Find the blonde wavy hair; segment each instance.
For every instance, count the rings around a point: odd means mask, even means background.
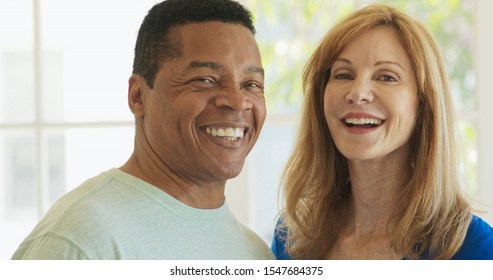
[[[418,259],[424,256],[433,259],[449,259],[461,248],[471,217],[471,211],[469,203],[462,194],[458,176],[453,108],[446,70],[441,53],[434,38],[423,25],[391,6],[375,4],[358,10],[335,25],[326,35],[305,66],[303,74],[304,100],[297,140],[284,171],[281,182],[285,206],[281,214],[282,222],[278,228],[286,233],[286,249],[293,259],[322,259],[327,257],[337,237],[346,216],[350,190],[348,186],[349,173],[347,160],[337,149],[328,130],[324,114],[324,90],[328,80],[330,68],[345,46],[362,33],[372,28],[386,26],[394,29],[402,45],[406,48],[415,72],[418,85],[419,105],[415,129],[408,143],[410,151],[410,165],[414,167],[411,178],[401,195],[397,205],[402,206],[393,213],[389,235],[392,244],[397,251],[410,259]]]

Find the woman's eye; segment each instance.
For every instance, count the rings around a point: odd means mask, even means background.
[[[335,79],[351,79],[351,76],[348,74],[337,74],[336,76],[335,74]]]
[[[390,82],[394,82],[398,80],[393,77],[394,76],[387,75],[383,75],[380,79],[383,81]]]

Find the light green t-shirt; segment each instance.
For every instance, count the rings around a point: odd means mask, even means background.
[[[45,216],[18,248],[11,259],[192,259],[274,259],[273,255],[265,242],[252,231],[237,221],[225,204],[217,209],[207,210],[192,208],[182,203],[156,187],[115,168],[88,180],[55,203]]]

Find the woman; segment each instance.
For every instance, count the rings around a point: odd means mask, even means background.
[[[385,5],[371,5],[352,14],[329,31],[306,65],[303,79],[305,91],[305,98],[298,140],[283,174],[282,185],[286,205],[275,233],[272,248],[278,259],[493,259],[493,229],[485,222],[471,213],[471,208],[461,192],[458,176],[452,100],[442,56],[433,37],[421,24],[393,8]]]

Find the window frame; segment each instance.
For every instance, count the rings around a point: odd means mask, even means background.
[[[493,173],[490,168],[493,164],[493,131],[489,120],[493,118],[493,110],[487,107],[493,103],[493,95],[489,94],[490,88],[490,67],[493,63],[493,39],[490,35],[489,27],[492,20],[490,12],[493,8],[493,1],[483,0],[476,0],[474,15],[474,47],[475,55],[474,60],[476,79],[476,110],[458,113],[460,120],[475,122],[477,128],[478,170],[478,189],[477,196],[472,199],[479,201],[477,208],[488,212],[480,212],[477,214],[493,225]],[[43,62],[42,55],[41,20],[40,16],[41,0],[33,0],[34,37],[35,105],[35,119],[33,123],[19,124],[0,123],[0,132],[8,131],[17,129],[34,131],[35,137],[36,163],[35,172],[36,176],[37,208],[37,217],[41,218],[51,205],[49,199],[49,188],[46,176],[46,155],[43,141],[44,133],[53,129],[92,128],[134,127],[134,121],[92,122],[69,122],[47,123],[42,120],[42,70]],[[256,231],[260,230],[256,226],[257,222],[254,213],[256,206],[254,188],[256,180],[254,173],[255,162],[253,157],[248,157],[242,172],[237,178],[228,181],[226,191],[229,206],[240,221]],[[297,126],[297,114],[279,114],[273,113],[268,115],[265,126]],[[275,217],[265,217],[272,220],[272,227],[274,227]],[[271,186],[277,192],[278,185]],[[7,210],[0,209],[0,214]]]

